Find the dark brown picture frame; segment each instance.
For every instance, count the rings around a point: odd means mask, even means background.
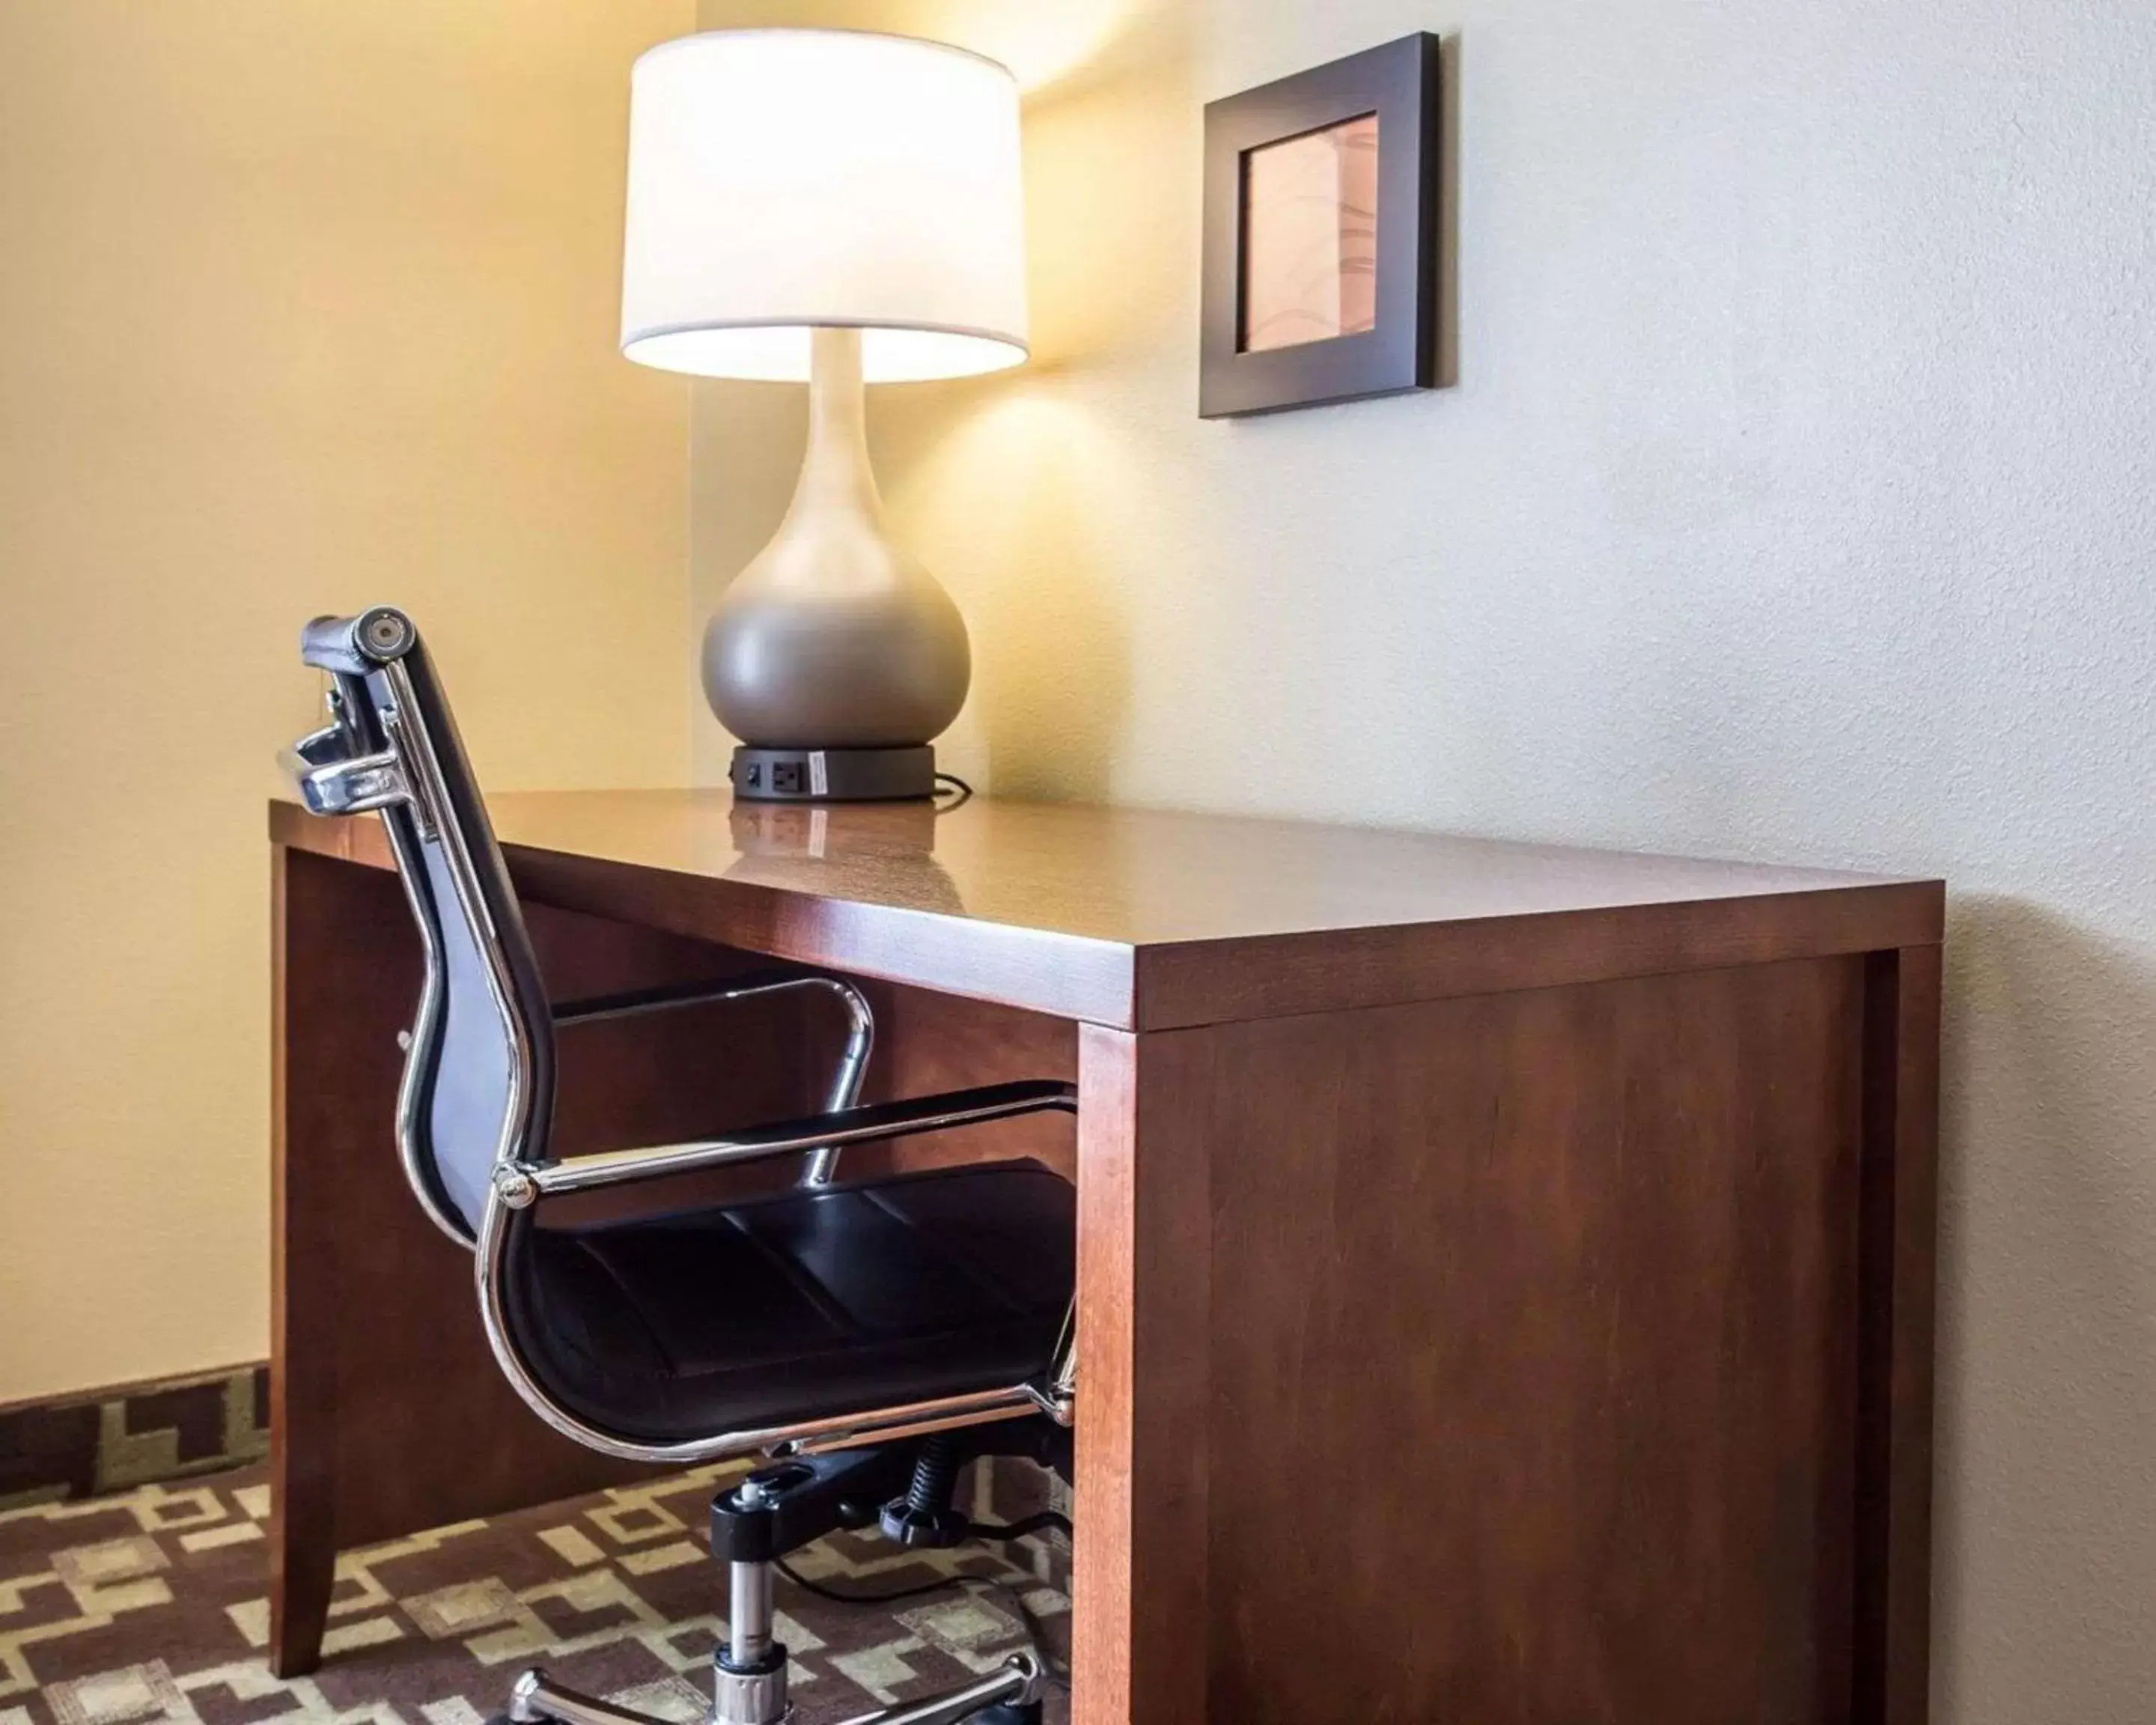
[[[1205,108],[1200,415],[1209,419],[1435,388],[1438,383],[1441,101],[1440,38],[1425,31],[1209,104]],[[1253,150],[1373,114],[1378,116],[1375,324],[1368,331],[1262,351],[1243,351],[1246,159]]]

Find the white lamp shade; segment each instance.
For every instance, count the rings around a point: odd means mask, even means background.
[[[974,375],[1022,362],[1027,343],[1018,90],[1006,68],[964,50],[914,39],[840,30],[758,29],[705,33],[664,44],[642,54],[634,68],[624,275],[622,351],[639,363],[705,376],[788,381],[808,379],[811,327],[861,328],[865,380],[886,382]]]

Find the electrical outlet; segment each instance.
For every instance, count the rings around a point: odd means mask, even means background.
[[[778,793],[798,794],[804,790],[805,765],[798,762],[778,762],[772,764],[772,788]]]

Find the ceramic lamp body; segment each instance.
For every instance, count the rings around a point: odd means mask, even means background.
[[[796,492],[775,537],[726,588],[705,632],[702,685],[715,714],[732,734],[751,746],[789,748],[886,747],[929,742],[950,725],[964,702],[971,673],[968,640],[957,607],[926,568],[885,536],[880,501],[866,452],[859,332],[845,329],[814,331],[808,444]]]

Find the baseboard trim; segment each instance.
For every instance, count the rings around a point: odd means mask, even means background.
[[[173,1378],[123,1384],[0,1406],[0,1509],[66,1500],[207,1473],[258,1459],[268,1451],[268,1364],[255,1362]]]

